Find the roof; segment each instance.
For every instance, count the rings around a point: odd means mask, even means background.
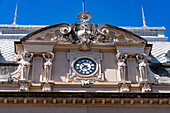
[[[13,38],[15,39],[9,38],[1,38],[0,41],[0,50],[1,52],[0,57],[0,61],[15,61],[16,59],[16,55],[14,49],[14,41],[18,41],[20,39],[17,39]]]
[[[152,57],[152,61],[150,62],[155,63],[167,63],[166,53],[170,50],[170,42],[148,42],[149,44],[153,44],[151,53]]]
[[[4,25],[0,24],[0,28],[7,29],[39,29],[43,27],[46,27],[48,25]]]

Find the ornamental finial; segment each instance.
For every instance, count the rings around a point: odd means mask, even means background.
[[[84,0],[83,1],[83,12],[85,12],[85,4]]]
[[[79,14],[77,18],[78,18],[78,20],[84,23],[91,20],[92,17],[90,13],[86,12],[85,11],[85,4],[84,0],[83,1],[83,12]]]
[[[143,6],[142,7],[142,15],[143,23],[143,27],[147,27],[146,24],[144,13]]]
[[[16,25],[16,21],[17,13],[17,3],[16,6],[14,17],[14,20],[13,25]]]

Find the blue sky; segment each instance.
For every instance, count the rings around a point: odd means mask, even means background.
[[[86,10],[86,11],[91,13],[92,14],[92,18],[91,22],[94,22],[98,24],[106,24],[104,23],[111,24],[117,26],[129,26],[140,27],[143,25],[142,22],[142,18],[141,7],[143,4],[146,20],[147,26],[152,27],[160,27],[164,26],[166,29],[165,35],[169,37],[170,37],[170,6],[170,0],[85,0]],[[71,24],[77,21],[77,16],[81,11],[82,13],[82,0],[0,0],[0,12],[1,10],[0,19],[0,24],[12,24],[14,16],[16,2],[18,5],[18,11],[17,24],[22,25],[49,25],[66,22],[67,23]]]

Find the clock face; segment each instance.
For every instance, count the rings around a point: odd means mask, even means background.
[[[88,58],[80,58],[82,59],[78,59],[74,64],[74,68],[77,73],[81,75],[90,75],[95,73],[97,69],[96,67],[96,63],[92,60]]]

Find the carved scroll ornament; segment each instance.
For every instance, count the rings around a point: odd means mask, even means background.
[[[84,50],[85,51],[90,50],[90,46],[94,44],[108,43],[119,42],[123,42],[134,43],[139,41],[140,40],[134,37],[136,36],[131,35],[119,30],[113,28],[105,24],[101,25],[98,25],[94,23],[90,24],[83,22],[84,23],[77,24],[77,23],[70,25],[64,25],[61,27],[57,27],[54,29],[50,31],[42,32],[44,33],[35,36],[34,38],[35,40],[48,41],[55,41],[56,43],[63,44],[63,43],[70,44],[80,44],[80,50]]]
[[[109,43],[111,44],[114,42],[126,42],[131,43],[146,42],[146,40],[144,40],[140,37],[124,29],[114,26],[106,24],[98,25],[94,23],[91,24],[87,23],[87,22],[91,20],[92,16],[90,13],[86,12],[82,12],[77,16],[78,20],[82,23],[78,24],[77,23],[77,22],[71,25],[70,25],[66,23],[57,24],[52,26],[49,26],[44,29],[40,30],[41,31],[37,33],[33,33],[33,34],[30,39],[37,40],[50,41],[55,41],[58,43],[64,43],[69,44],[67,43],[74,44],[79,44],[81,45],[80,49],[86,51],[86,50],[90,50],[90,45],[95,44],[105,43]],[[27,39],[30,36],[26,36]]]

